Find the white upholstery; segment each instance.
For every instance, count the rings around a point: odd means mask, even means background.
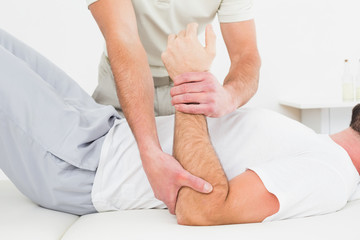
[[[36,205],[18,191],[10,181],[0,181],[0,239],[3,240],[12,239],[10,240],[24,239],[45,240],[60,239],[64,232],[79,218],[76,216],[55,211],[47,210]]]
[[[254,239],[279,240],[316,239],[336,240],[340,239],[355,240],[360,239],[360,201],[351,202],[342,210],[338,212],[321,216],[257,224],[246,224],[210,227],[189,227],[177,225],[175,217],[171,215],[165,210],[145,210],[112,212],[93,214],[79,217],[40,208],[21,195],[10,182],[0,181],[0,239],[56,239],[71,240],[112,239],[132,239],[136,240],[151,239],[179,239],[183,240],[200,239],[243,239],[250,240]]]
[[[106,236],[110,239],[134,239],[138,240],[147,239],[175,240],[204,239],[216,239],[237,240],[241,239],[252,240],[277,240],[281,239],[286,240],[324,239],[329,240],[349,239],[360,240],[360,234],[359,230],[360,224],[360,201],[348,204],[346,208],[339,212],[332,214],[308,218],[281,221],[266,223],[233,225],[210,227],[197,227],[181,226],[176,224],[175,217],[171,216],[166,210],[148,210],[113,212],[89,215],[81,217],[67,232],[64,236],[64,240],[83,239],[91,240],[102,239]]]

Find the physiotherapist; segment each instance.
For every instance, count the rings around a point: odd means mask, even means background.
[[[201,114],[211,117],[220,117],[232,112],[246,103],[257,91],[260,67],[261,63],[257,47],[255,24],[253,18],[253,0],[87,0],[89,8],[99,27],[105,39],[106,47],[99,66],[99,83],[93,95],[94,99],[99,103],[113,105],[119,113],[126,117],[137,142],[141,157],[143,166],[156,198],[164,202],[173,214],[179,188],[186,186],[203,193],[211,192],[212,186],[208,183],[184,170],[176,159],[163,152],[158,139],[154,116],[170,115],[177,111],[194,114]],[[162,54],[166,49],[168,39],[174,39],[178,35],[186,35],[185,29],[189,23],[197,23],[199,28],[199,34],[205,31],[208,36],[215,34],[209,25],[217,15],[220,22],[221,30],[231,61],[231,66],[222,86],[210,72],[198,73],[188,73],[178,76],[180,85],[174,86],[162,62]],[[216,43],[212,41],[205,44],[210,45]]]

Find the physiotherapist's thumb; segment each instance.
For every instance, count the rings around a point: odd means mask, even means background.
[[[205,42],[207,51],[214,54],[216,53],[216,35],[211,24],[209,24],[206,26],[205,35]]]
[[[204,193],[208,193],[212,192],[213,188],[211,184],[204,180],[189,173],[187,173],[187,177],[183,180],[185,182],[182,182],[182,186],[186,186],[198,192]]]

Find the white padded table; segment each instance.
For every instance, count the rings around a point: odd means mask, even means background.
[[[80,217],[44,209],[37,206],[23,196],[16,189],[9,181],[0,181],[0,239],[9,239],[13,240],[22,239],[44,239],[48,240],[55,239],[71,240],[112,239],[127,239],[131,240],[158,239],[168,240],[214,239],[279,240],[316,239],[337,240],[341,239],[352,240],[360,240],[360,201],[351,202],[343,209],[335,213],[321,216],[265,223],[204,227],[191,227],[177,225],[175,217],[171,215],[165,210],[143,210],[123,211],[93,214]]]
[[[181,226],[176,224],[175,217],[171,216],[166,210],[145,210],[113,212],[89,215],[81,217],[67,232],[64,236],[64,240],[81,239],[106,239],[123,239],[140,240],[149,239],[173,240],[206,239],[217,239],[237,240],[241,239],[252,240],[277,240],[281,239],[285,240],[302,240],[315,239],[338,240],[342,239],[351,240],[360,240],[360,201],[347,204],[345,209],[336,213],[308,218],[287,220],[267,223],[247,224],[205,227],[197,227]]]
[[[79,217],[73,215],[45,209],[36,205],[18,191],[10,181],[0,181],[0,240],[16,240],[20,239],[33,240],[46,240],[61,239],[62,236],[66,231]]]

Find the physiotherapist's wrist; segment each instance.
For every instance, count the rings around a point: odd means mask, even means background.
[[[230,113],[234,111],[238,108],[244,105],[244,100],[242,97],[231,84],[224,84],[223,87],[227,95],[228,106],[227,111],[229,113]]]
[[[152,158],[154,155],[162,151],[160,144],[157,143],[159,142],[152,142],[154,141],[146,143],[140,144],[138,142],[138,146],[141,159],[144,163],[145,160],[145,162]]]

